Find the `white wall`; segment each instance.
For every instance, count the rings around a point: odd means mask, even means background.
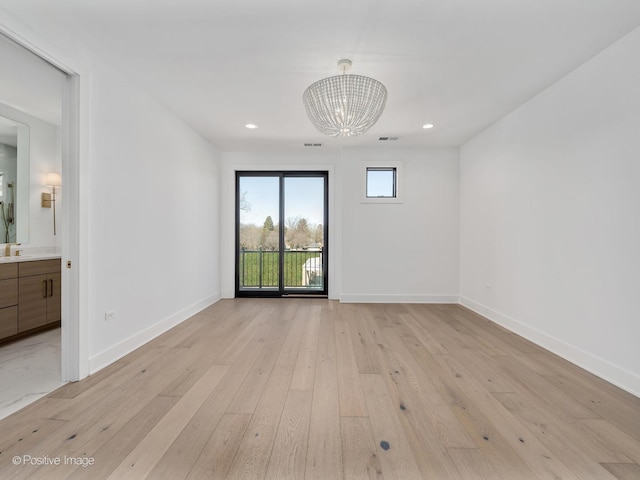
[[[92,83],[94,94],[91,105],[92,116],[90,235],[92,268],[90,294],[92,298],[90,340],[91,370],[100,368],[220,298],[219,265],[219,153],[201,137],[114,71],[103,65],[94,65]],[[105,312],[116,311],[116,318],[106,323]]]
[[[379,149],[345,149],[343,160],[342,247],[342,300],[357,302],[458,302],[458,210],[458,148],[423,149],[383,148]],[[399,193],[402,203],[364,203],[363,185],[367,166],[391,166],[398,161],[400,166]]]
[[[463,146],[461,150],[461,287],[462,303],[631,392],[640,395],[640,325],[636,299],[640,290],[640,164],[638,160],[640,123],[640,44],[640,29],[637,29]]]
[[[47,174],[52,172],[61,173],[62,169],[62,162],[59,127],[34,118],[29,122],[30,139],[29,158],[31,183],[29,193],[29,247],[52,247],[59,251],[61,245],[60,226],[64,219],[63,215],[64,189],[57,189],[56,196],[56,222],[58,231],[57,235],[53,236],[53,212],[51,208],[41,208],[41,193],[46,192],[51,192],[50,188],[45,186]]]
[[[328,150],[320,152],[230,152],[222,154],[221,194],[224,199],[221,216],[222,222],[222,295],[229,298],[234,297],[235,185],[235,170],[329,170],[329,297],[346,302],[396,302],[400,301],[423,302],[456,302],[458,288],[458,149],[412,149],[390,148],[381,150],[363,149]],[[381,163],[402,161],[404,195],[402,204],[362,204],[361,188],[368,162]]]
[[[113,70],[75,40],[42,18],[29,16],[27,26],[9,15],[2,14],[0,29],[67,71],[78,75],[79,165],[75,171],[73,159],[63,165],[63,180],[68,186],[62,194],[77,201],[75,225],[67,224],[68,231],[78,235],[76,239],[63,239],[63,259],[72,261],[73,269],[63,269],[63,286],[78,288],[77,296],[63,290],[63,314],[77,301],[78,327],[70,328],[63,315],[63,347],[79,344],[79,377],[98,370],[220,298],[219,263],[219,152],[142,90],[127,81],[122,73]],[[116,318],[106,323],[105,312],[116,311]]]

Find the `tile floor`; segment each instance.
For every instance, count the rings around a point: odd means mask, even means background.
[[[61,386],[65,383],[61,381],[61,330],[58,328],[0,346],[0,419],[4,418]]]

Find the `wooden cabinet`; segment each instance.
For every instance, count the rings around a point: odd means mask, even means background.
[[[61,318],[61,259],[42,260],[0,264],[0,341],[5,342],[45,328],[59,325]]]
[[[61,320],[61,304],[60,287],[61,269],[60,260],[43,260],[19,263],[18,304],[18,332],[22,332]]]
[[[0,264],[0,338],[8,337],[17,334],[17,314],[18,292],[18,273],[17,264]]]

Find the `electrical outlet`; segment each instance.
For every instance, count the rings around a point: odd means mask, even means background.
[[[112,311],[107,311],[105,314],[105,321],[110,321],[116,318],[116,311],[114,310],[110,310]]]

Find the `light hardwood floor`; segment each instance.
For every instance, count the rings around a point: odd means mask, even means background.
[[[239,299],[221,301],[102,371],[78,383],[69,384],[0,422],[0,478],[221,479],[499,479],[620,479],[640,479],[640,400],[457,305],[356,305],[318,299]],[[63,463],[93,462],[85,467]]]

